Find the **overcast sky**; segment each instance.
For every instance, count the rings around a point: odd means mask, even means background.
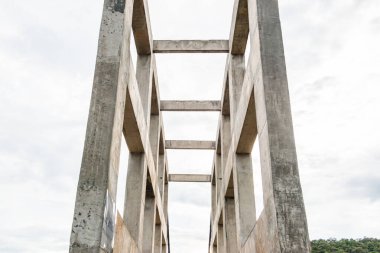
[[[0,252],[62,253],[68,251],[73,212],[90,99],[102,5],[102,0],[20,0],[16,1],[0,1],[0,202]],[[380,0],[279,0],[298,158],[311,239],[336,237],[341,238],[380,237],[380,46]],[[149,0],[153,35],[155,39],[228,39],[234,0]],[[161,99],[220,99],[226,55],[156,55]],[[210,209],[210,187],[206,184],[180,184],[170,183],[169,202],[170,236],[172,252],[207,252]],[[215,139],[218,113],[164,113],[164,122],[167,139]],[[169,172],[198,173],[210,173],[213,152],[208,151],[168,151]],[[123,142],[117,208],[122,211],[128,151]],[[259,177],[258,150],[255,146],[254,158],[255,172]],[[261,206],[260,182],[256,176],[257,205]]]

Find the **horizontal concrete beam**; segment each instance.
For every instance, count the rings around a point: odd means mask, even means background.
[[[153,40],[153,52],[156,53],[229,53],[229,40]]]
[[[215,142],[213,141],[207,141],[187,140],[167,140],[166,139],[165,144],[166,149],[197,149],[210,150],[214,150],[215,148]]]
[[[169,174],[169,181],[172,182],[211,182],[211,175],[205,174]]]
[[[183,101],[168,100],[164,101],[161,101],[161,111],[220,111],[221,105],[220,106],[220,101]]]

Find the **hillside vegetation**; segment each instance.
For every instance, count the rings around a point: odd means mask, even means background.
[[[357,240],[351,239],[344,239],[338,240],[334,239],[322,240],[314,240],[311,242],[312,248],[312,253],[380,253],[380,240],[372,238],[366,238]]]

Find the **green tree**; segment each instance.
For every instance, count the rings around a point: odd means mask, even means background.
[[[318,240],[314,240],[311,242],[312,248],[312,253],[380,253],[380,240],[373,238],[366,238],[354,240],[355,239],[345,239],[337,240],[332,238],[325,240],[320,239]]]

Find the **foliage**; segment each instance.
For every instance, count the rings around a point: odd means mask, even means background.
[[[357,239],[359,240],[351,239],[343,239],[339,240],[333,239],[322,240],[322,239],[318,240],[314,240],[311,242],[312,248],[312,253],[380,253],[380,240],[372,238],[365,238],[363,239]]]

